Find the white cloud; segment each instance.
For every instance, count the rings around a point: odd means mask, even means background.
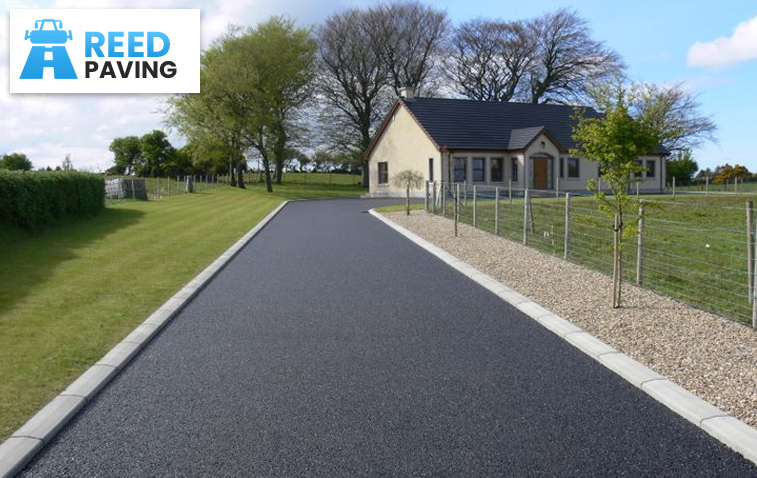
[[[712,68],[723,67],[757,58],[757,15],[749,20],[741,23],[736,27],[730,37],[720,37],[708,42],[697,42],[689,48],[687,61],[690,66],[699,66]]]

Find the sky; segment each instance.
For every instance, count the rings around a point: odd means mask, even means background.
[[[753,0],[654,0],[637,0],[633,2],[612,2],[605,0],[531,0],[527,2],[504,2],[500,0],[443,0],[428,3],[447,11],[454,24],[479,17],[509,20],[526,19],[564,7],[575,9],[590,25],[593,37],[619,53],[628,65],[627,74],[632,80],[663,85],[679,84],[698,95],[702,114],[712,117],[718,127],[716,142],[704,144],[693,152],[700,168],[713,167],[727,162],[743,164],[753,171],[757,170],[757,58],[757,2]],[[366,2],[342,0],[65,0],[31,2],[0,0],[0,153],[23,152],[32,160],[35,168],[60,165],[68,153],[77,169],[102,172],[113,164],[108,146],[114,137],[145,134],[155,128],[167,130],[162,112],[165,95],[10,95],[8,81],[8,36],[9,10],[13,8],[199,8],[201,12],[202,43],[205,47],[231,24],[253,25],[273,15],[286,15],[304,26],[317,24],[331,14],[353,6],[364,6]],[[174,131],[168,131],[173,144],[179,146],[184,140]]]

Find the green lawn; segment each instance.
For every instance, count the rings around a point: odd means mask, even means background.
[[[364,189],[347,186],[278,186],[272,195],[265,194],[263,187],[255,185],[244,191],[225,187],[154,201],[127,201],[110,205],[103,214],[93,219],[67,222],[30,238],[19,231],[0,227],[0,409],[0,440],[4,439],[80,374],[101,357],[153,311],[285,199],[359,196]]]
[[[747,323],[751,323],[751,304],[748,297],[748,288],[745,201],[756,197],[744,195],[678,195],[674,201],[668,196],[642,196],[647,201],[657,202],[657,206],[647,205],[644,241],[644,285],[653,290],[721,315]],[[597,211],[594,199],[589,197],[573,198],[572,222],[569,245],[569,260],[611,274],[612,258],[612,233],[608,217]],[[564,198],[534,198],[532,202],[532,224],[526,228],[528,244],[542,251],[562,257],[564,252]],[[522,199],[504,200],[500,204],[500,236],[519,242],[523,241],[524,211]],[[477,207],[477,227],[494,233],[494,201],[478,199]],[[637,253],[636,240],[634,236],[629,238],[624,254],[624,279],[630,282],[635,282]],[[460,207],[461,222],[472,223],[472,199]],[[450,200],[447,205],[447,217],[452,217],[453,204]]]

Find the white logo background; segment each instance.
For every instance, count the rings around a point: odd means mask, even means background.
[[[11,9],[10,14],[10,93],[200,93],[200,9]],[[33,45],[30,40],[23,39],[27,30],[31,33],[35,28],[35,21],[46,19],[60,20],[66,33],[71,29],[72,37],[65,45],[78,79],[54,79],[53,68],[45,68],[43,79],[19,79]],[[134,64],[128,78],[122,78],[115,62],[121,61],[125,69],[127,62],[157,61],[159,65],[167,60],[176,64],[176,74],[171,78],[158,77],[134,78]],[[162,32],[170,38],[170,49],[166,55],[159,57],[147,57],[147,33],[151,31]],[[105,37],[106,42],[102,50],[105,57],[85,57],[85,32],[101,32]],[[108,35],[110,31],[125,32],[118,40],[124,44],[115,50],[125,53],[123,57],[108,58]],[[145,53],[145,57],[128,57],[128,32],[144,32],[139,40],[143,44],[135,50]],[[91,73],[88,79],[85,75],[85,61],[97,61],[99,65],[98,71]],[[110,76],[100,77],[105,60],[112,63],[116,78]],[[52,29],[50,22],[44,25],[44,29]],[[161,43],[157,42],[156,49],[160,49]]]

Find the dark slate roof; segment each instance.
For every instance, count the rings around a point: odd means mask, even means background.
[[[575,112],[574,106],[479,101],[455,99],[432,98],[401,99],[439,147],[447,147],[451,149],[494,150],[514,150],[523,149],[543,128],[565,151],[576,146],[572,138],[572,128],[576,121],[572,117]],[[600,117],[598,113],[591,108],[586,108],[584,114],[591,117]]]
[[[509,147],[510,150],[519,150],[524,149],[540,134],[545,130],[545,126],[539,126],[535,127],[514,129],[510,132]]]

